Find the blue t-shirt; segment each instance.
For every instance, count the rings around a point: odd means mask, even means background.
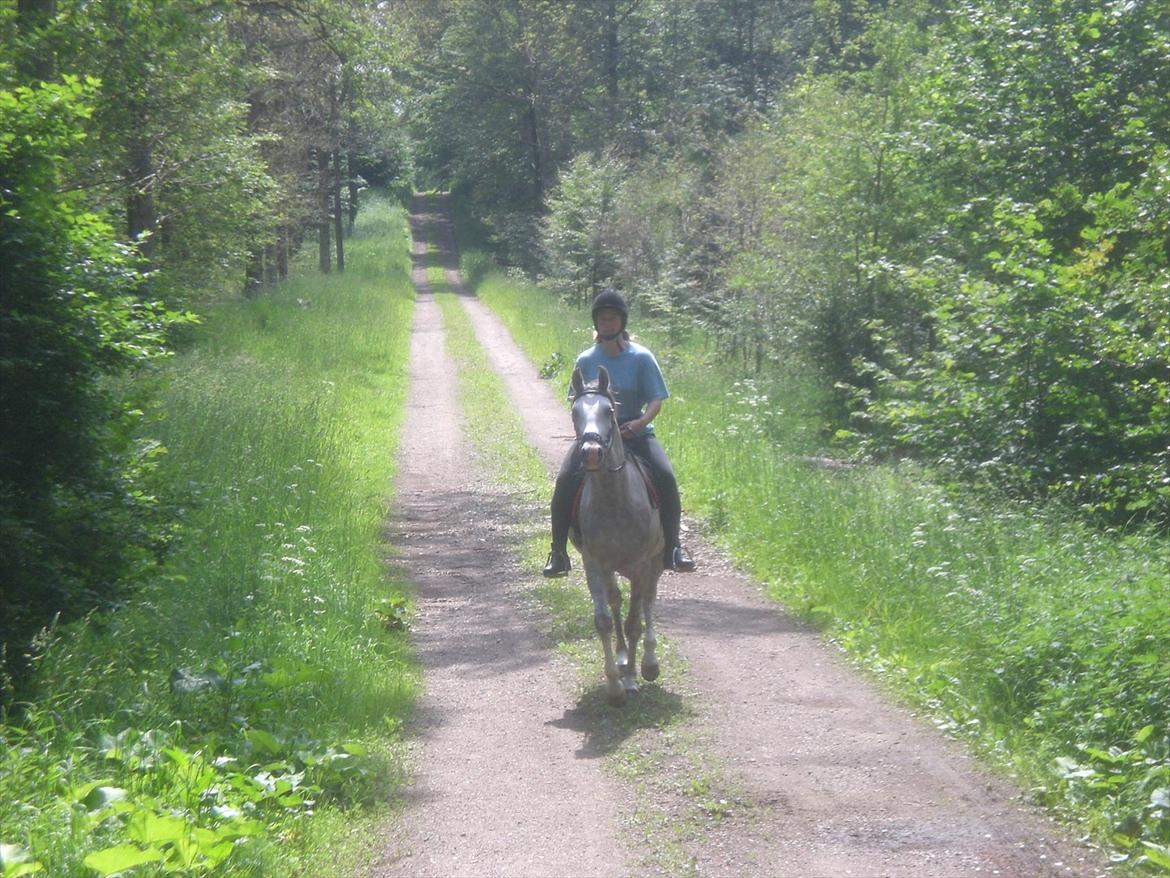
[[[646,404],[652,400],[668,398],[669,394],[659,366],[652,352],[646,348],[629,341],[625,350],[616,357],[608,356],[601,344],[597,344],[579,354],[575,366],[580,369],[585,383],[597,381],[598,366],[605,366],[610,376],[612,389],[618,402],[617,416],[620,424],[640,417]],[[647,426],[644,434],[653,434],[653,424]]]

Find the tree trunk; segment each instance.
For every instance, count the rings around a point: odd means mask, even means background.
[[[279,240],[268,244],[264,250],[264,284],[267,286],[274,286],[279,280],[277,269],[277,254],[281,246]]]
[[[127,150],[127,174],[131,189],[127,201],[127,228],[130,239],[138,242],[139,251],[149,267],[153,267],[156,250],[157,219],[153,198],[154,175],[152,147],[149,141],[136,133],[131,135]]]
[[[336,258],[337,272],[342,273],[345,269],[344,244],[343,228],[344,222],[344,207],[342,199],[342,176],[341,151],[333,151],[333,169],[332,180],[334,211],[333,212],[336,243]]]
[[[617,107],[619,95],[618,61],[619,45],[619,31],[616,6],[618,0],[609,0],[606,10],[606,51],[605,55],[606,65],[606,83],[608,103],[607,113],[611,131],[615,130],[617,119]]]
[[[541,211],[543,207],[544,184],[543,177],[544,173],[535,94],[530,91],[527,95],[527,108],[525,114],[525,121],[530,144],[530,157],[535,205],[536,210]]]
[[[346,159],[348,192],[349,196],[348,209],[348,230],[352,235],[359,207],[359,189],[356,175],[353,170],[356,164],[353,153],[348,153]]]
[[[331,213],[330,209],[331,193],[329,161],[329,153],[321,148],[315,151],[317,162],[318,184],[317,218],[319,253],[319,272],[326,274],[331,272]]]
[[[289,260],[292,243],[292,234],[289,226],[285,225],[281,228],[276,249],[276,275],[279,282],[288,279]]]
[[[249,255],[245,277],[244,294],[246,298],[251,299],[257,298],[260,294],[263,282],[264,265],[263,250],[254,250]]]

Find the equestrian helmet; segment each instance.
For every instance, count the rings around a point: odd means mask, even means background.
[[[597,295],[593,301],[591,314],[594,325],[596,325],[597,315],[600,310],[611,309],[618,311],[621,317],[621,327],[623,331],[626,327],[629,311],[625,299],[618,293],[612,289],[607,288]]]

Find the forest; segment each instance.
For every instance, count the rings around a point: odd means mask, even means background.
[[[493,272],[538,285],[550,298],[579,309],[605,287],[625,294],[639,323],[719,364],[729,379],[812,388],[814,453],[833,459],[911,467],[947,493],[1058,513],[1107,539],[1147,541],[1163,562],[1170,511],[1170,6],[1156,0],[242,0],[0,0],[0,692],[0,717],[34,716],[47,644],[70,623],[109,619],[166,580],[200,496],[169,468],[163,398],[174,391],[170,369],[224,313],[243,306],[261,309],[302,265],[319,278],[354,274],[354,226],[362,211],[421,189],[453,192],[472,278]],[[1170,869],[1164,655],[1141,664],[1150,721],[1125,729],[1150,745],[1140,822],[1151,862]]]

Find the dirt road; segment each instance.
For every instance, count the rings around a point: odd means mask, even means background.
[[[568,419],[557,389],[542,382],[502,325],[461,283],[442,199],[418,200],[413,221],[419,300],[414,328],[410,400],[401,453],[398,504],[389,535],[418,589],[417,645],[427,692],[413,727],[414,777],[401,823],[388,828],[376,876],[548,876],[669,874],[803,876],[1091,876],[1104,871],[1098,855],[1067,840],[1011,786],[973,765],[960,748],[908,713],[884,702],[870,682],[813,632],[794,622],[709,548],[689,540],[702,565],[695,575],[666,574],[659,588],[659,626],[670,643],[662,679],[641,696],[672,719],[614,733],[614,720],[590,693],[579,696],[574,678],[520,595],[540,571],[519,568],[512,550],[518,531],[533,526],[534,510],[495,490],[457,438],[462,435],[453,366],[445,352],[442,319],[426,282],[424,229],[438,225],[449,276],[540,457],[552,472],[565,450]],[[613,766],[618,737],[632,765]]]

